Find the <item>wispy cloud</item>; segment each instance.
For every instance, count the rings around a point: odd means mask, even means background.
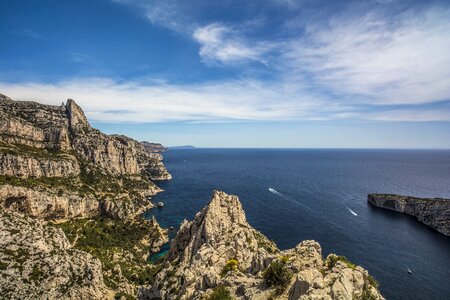
[[[13,34],[29,38],[39,40],[37,39],[42,39],[42,35],[33,30],[26,28],[21,28],[23,29],[19,29],[11,32],[13,33]]]
[[[79,63],[89,63],[94,61],[94,60],[93,56],[83,53],[71,51],[68,53],[71,61]]]
[[[92,78],[80,80],[75,80],[51,84],[25,83],[16,84],[0,83],[0,92],[19,100],[33,100],[45,103],[57,105],[69,97],[77,100],[86,110],[87,114],[92,120],[114,122],[153,122],[164,121],[259,120],[279,120],[283,119],[308,118],[314,119],[326,117],[327,110],[319,110],[323,105],[320,99],[311,98],[306,95],[300,99],[297,95],[285,94],[282,86],[274,85],[253,81],[232,81],[195,85],[170,85],[166,84],[144,85],[133,82],[117,82],[109,79]],[[333,111],[340,108],[329,108]]]
[[[0,82],[0,91],[17,99],[32,99],[57,104],[69,97],[75,98],[84,107],[92,120],[114,122],[157,122],[164,121],[227,122],[237,120],[312,120],[359,119],[385,121],[449,121],[450,105],[442,105],[437,108],[432,103],[448,103],[450,99],[450,9],[446,6],[404,10],[400,13],[391,14],[384,10],[352,11],[341,10],[327,18],[289,28],[289,34],[279,34],[280,28],[272,28],[272,34],[266,34],[264,24],[251,27],[248,20],[231,22],[197,20],[187,4],[178,5],[172,0],[162,1],[114,0],[138,7],[150,22],[182,34],[198,44],[198,53],[204,63],[211,67],[225,68],[231,66],[246,75],[214,82],[206,79],[190,84],[171,84],[160,78],[153,82],[120,81],[104,78],[75,78],[69,81],[45,84],[29,82],[13,84]],[[251,68],[263,63],[269,76],[252,77]],[[92,58],[81,53],[73,52],[70,57],[75,61],[86,62]],[[286,16],[285,22],[291,25],[299,18],[295,9]],[[269,0],[293,8],[298,2]]]
[[[373,112],[370,106],[354,105],[337,102],[332,99],[314,95],[299,87],[283,84],[249,80],[240,80],[187,85],[173,85],[158,81],[142,84],[135,82],[120,82],[103,78],[90,78],[86,79],[66,81],[53,84],[27,83],[0,83],[0,92],[18,100],[32,100],[57,105],[69,98],[75,99],[85,110],[90,120],[106,122],[156,122],[177,121],[200,122],[220,122],[262,120],[282,121],[291,120],[327,120],[360,119],[386,121],[450,121],[450,105],[446,102],[438,108],[432,108],[425,106],[410,106],[391,108],[387,106]]]
[[[263,63],[265,62],[265,55],[275,46],[273,43],[261,41],[251,42],[243,38],[241,33],[237,30],[219,23],[214,23],[206,26],[197,28],[193,34],[193,38],[201,45],[199,53],[203,60],[207,62],[234,63],[249,60],[257,61]]]
[[[290,78],[303,78],[306,74],[311,77],[313,83],[336,94],[347,95],[355,100],[369,102],[373,104],[399,104],[426,103],[449,99],[450,95],[450,25],[450,10],[429,9],[424,11],[407,11],[393,19],[374,14],[370,14],[359,17],[348,18],[344,15],[334,19],[325,26],[311,26],[307,35],[291,42],[289,49],[283,54],[282,59],[285,63],[283,71]]]

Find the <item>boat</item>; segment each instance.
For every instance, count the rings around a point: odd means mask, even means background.
[[[409,274],[410,274],[414,273],[408,268],[407,270]]]
[[[162,208],[164,205],[164,203],[162,202],[158,202],[157,205],[158,207]]]

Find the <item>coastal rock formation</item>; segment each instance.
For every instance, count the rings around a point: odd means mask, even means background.
[[[8,212],[0,209],[0,284],[1,298],[10,299],[104,299],[111,298],[111,293],[104,283],[100,261],[94,258],[89,254],[72,248],[69,242],[61,229],[44,226],[41,222],[24,216],[14,212]]]
[[[8,153],[0,153],[0,174],[24,178],[53,177],[68,177],[78,175],[80,172],[80,167],[77,161],[74,157],[70,158],[67,157],[63,159],[39,158]]]
[[[331,254],[323,260],[320,245],[314,241],[303,241],[293,249],[280,251],[275,244],[249,225],[238,197],[215,191],[209,204],[198,213],[193,221],[184,221],[171,244],[169,253],[161,271],[157,276],[153,285],[145,289],[141,289],[139,295],[143,299],[207,299],[218,294],[226,294],[235,299],[384,299],[378,291],[376,282],[364,269],[349,262],[345,258]]]
[[[0,95],[0,185],[7,185],[0,193],[0,205],[13,209],[18,209],[36,217],[47,219],[57,218],[85,217],[100,213],[113,218],[131,218],[153,206],[147,198],[161,191],[151,180],[167,180],[171,178],[162,161],[162,155],[150,149],[152,144],[146,142],[142,143],[122,135],[106,135],[91,127],[82,109],[71,99],[61,106],[51,106],[28,101],[14,101],[4,95]],[[20,199],[11,204],[12,199]]]
[[[97,200],[91,196],[81,197],[75,194],[70,194],[63,191],[59,194],[44,190],[12,186],[7,184],[0,186],[0,206],[8,210],[16,211],[35,218],[40,218],[45,220],[60,219],[65,219],[77,217],[90,217],[98,215],[99,205]]]
[[[368,194],[368,202],[373,205],[379,207],[411,215],[417,218],[421,222],[431,227],[445,235],[450,237],[450,199],[434,198],[422,198],[390,194]]]
[[[168,150],[168,148],[163,146],[162,144],[158,143],[151,143],[146,141],[142,141],[144,142],[141,142],[142,146],[149,152],[154,153],[160,153],[164,152]]]
[[[160,156],[155,155],[140,143],[128,137],[117,135],[106,135],[91,127],[81,108],[71,99],[61,106],[51,106],[28,101],[14,101],[5,96],[1,95],[0,100],[0,141],[9,144],[28,146],[39,149],[56,150],[73,153],[81,158],[114,175],[140,174],[143,170],[147,171],[153,165],[158,167],[158,172],[161,172]],[[170,177],[166,171],[166,177]]]

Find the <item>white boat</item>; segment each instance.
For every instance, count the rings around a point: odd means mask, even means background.
[[[157,205],[159,207],[163,207],[164,205],[164,203],[162,202],[158,202]]]
[[[409,274],[410,274],[414,273],[408,268],[407,270]]]

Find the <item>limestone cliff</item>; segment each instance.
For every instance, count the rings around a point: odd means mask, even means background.
[[[160,191],[152,181],[172,179],[163,164],[161,154],[148,150],[149,143],[141,143],[125,136],[104,134],[91,127],[82,109],[71,99],[61,106],[51,106],[28,101],[14,101],[0,94],[0,185],[9,185],[0,191],[0,206],[6,207],[10,198],[26,199],[8,207],[22,209],[27,206],[27,211],[38,217],[46,218],[50,215],[54,217],[92,216],[93,212],[102,213],[115,218],[133,217],[152,205],[145,199]]]
[[[152,143],[145,141],[141,142],[141,143],[147,151],[154,153],[160,153],[164,152],[168,150],[168,148],[164,147],[162,144],[158,143]]]
[[[411,215],[417,218],[421,222],[431,227],[447,236],[450,236],[450,199],[434,198],[422,198],[390,194],[368,194],[368,202],[375,206]]]
[[[2,299],[106,299],[111,298],[111,292],[103,282],[102,267],[99,260],[87,253],[77,250],[72,247],[61,229],[48,227],[40,222],[14,212],[10,212],[0,209],[0,290]]]
[[[219,191],[215,191],[209,204],[198,213],[193,221],[184,221],[171,244],[169,253],[161,271],[157,276],[153,285],[145,289],[141,289],[139,294],[142,299],[212,299],[383,299],[377,288],[377,283],[364,269],[351,263],[342,257],[331,254],[324,261],[320,245],[314,241],[303,241],[293,249],[280,251],[275,244],[248,224],[239,199]]]

